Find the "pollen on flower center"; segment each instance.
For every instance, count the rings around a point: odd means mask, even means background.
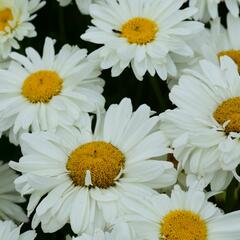
[[[235,98],[231,98],[224,101],[219,105],[213,114],[214,117],[217,122],[222,125],[226,122],[229,121],[229,122],[225,128],[225,132],[229,133],[230,132],[240,132],[240,97],[233,97]]]
[[[72,180],[74,184],[82,187],[86,185],[85,182],[87,171],[89,171],[91,175],[91,181],[93,187],[97,187],[105,189],[114,186],[115,179],[118,177],[121,171],[124,167],[125,161],[125,157],[121,151],[117,148],[111,144],[101,141],[95,141],[97,142],[92,142],[81,145],[71,153],[68,159],[66,167]]]
[[[0,31],[2,31],[6,28],[5,27],[9,26],[9,21],[13,20],[13,15],[11,9],[7,8],[0,10]]]
[[[218,53],[218,58],[221,59],[219,58],[223,56],[227,56],[229,57],[235,62],[238,67],[238,71],[240,72],[240,50],[230,50],[226,51],[222,51]]]
[[[58,95],[60,94],[62,89],[63,81],[57,73],[53,71],[48,71],[42,70],[44,71],[39,71],[32,74],[26,78],[23,84],[22,89],[22,94],[29,102],[34,103],[48,103],[53,97]]]
[[[150,43],[155,39],[156,34],[158,31],[158,24],[153,21],[149,19],[140,17],[136,17],[131,19],[122,25],[121,30],[121,36],[127,39],[130,44],[135,44],[142,45]]]
[[[183,210],[174,210],[176,211],[172,211],[166,215],[163,219],[161,223],[160,229],[161,237],[160,239],[169,240],[207,240],[207,226],[205,222],[200,218],[200,216],[195,213],[191,211]]]

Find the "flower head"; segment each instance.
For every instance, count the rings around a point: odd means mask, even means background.
[[[45,5],[45,1],[37,0],[20,0],[22,1],[14,0],[1,0],[0,5],[0,57],[7,58],[12,48],[17,49],[19,48],[19,41],[21,41],[26,37],[35,37],[36,35],[34,25],[29,22],[36,17],[35,12]]]
[[[208,201],[207,197],[203,191],[191,188],[185,192],[177,185],[176,185],[170,197],[164,194],[148,199],[149,204],[145,206],[144,211],[132,202],[125,202],[134,214],[124,217],[124,218],[136,232],[137,236],[135,239],[148,240],[157,240],[161,239],[172,240],[217,240],[220,238],[224,240],[238,240],[240,235],[239,225],[240,215],[240,211],[229,213],[224,215],[224,213],[212,203]]]
[[[236,174],[236,169],[240,162],[239,138],[240,126],[239,128],[240,98],[240,78],[237,66],[231,58],[225,56],[220,58],[220,66],[205,60],[200,61],[200,71],[187,70],[185,75],[181,78],[178,85],[174,86],[170,94],[170,99],[177,107],[176,109],[167,111],[160,116],[162,121],[161,128],[171,140],[173,144],[175,157],[180,163],[183,169],[189,174],[195,174],[211,181],[213,190],[218,190],[227,187],[233,175],[239,180],[239,178]]]
[[[125,210],[121,206],[121,199],[136,196],[143,197],[157,194],[153,189],[165,188],[175,183],[176,179],[176,171],[172,163],[165,161],[155,160],[171,151],[168,147],[169,143],[157,128],[159,120],[158,116],[152,117],[149,106],[142,105],[134,113],[129,99],[123,99],[119,105],[111,105],[104,116],[98,115],[95,131],[91,130],[91,117],[81,118],[77,128],[59,129],[55,134],[49,133],[23,134],[21,144],[22,150],[24,155],[19,162],[11,162],[10,166],[24,174],[15,181],[17,190],[23,194],[31,194],[28,210],[29,215],[36,207],[36,212],[32,224],[34,228],[40,223],[44,232],[54,232],[69,222],[74,232],[78,234],[86,232],[92,232],[96,229],[103,229],[108,223],[112,224]]]
[[[92,53],[92,59],[99,59],[101,67],[104,69],[112,68],[112,76],[117,76],[121,74],[126,67],[131,66],[136,77],[141,81],[147,71],[153,76],[156,72],[164,81],[169,74],[173,76],[177,75],[177,70],[174,60],[176,56],[179,58],[193,55],[193,51],[185,41],[185,37],[190,36],[194,33],[198,32],[203,28],[201,23],[190,21],[184,21],[194,15],[196,9],[192,8],[180,9],[185,0],[174,1],[174,0],[165,1],[157,0],[133,0],[130,2],[126,0],[107,0],[90,6],[90,13],[94,26],[89,27],[85,34],[81,36],[84,40],[103,45],[104,46]]]
[[[101,73],[97,65],[89,62],[86,57],[88,52],[84,49],[80,49],[76,46],[64,45],[59,53],[55,54],[54,45],[55,41],[46,37],[42,58],[33,48],[26,48],[27,57],[17,53],[11,53],[13,61],[7,70],[0,70],[0,95],[2,100],[0,104],[0,112],[1,116],[0,123],[0,131],[4,132],[9,131],[11,142],[18,143],[18,139],[22,132],[30,132],[50,130],[54,130],[59,126],[69,126],[74,124],[79,118],[83,114],[87,112],[96,112],[97,109],[102,110],[105,102],[105,100],[101,94],[103,91],[104,81],[98,77]]]

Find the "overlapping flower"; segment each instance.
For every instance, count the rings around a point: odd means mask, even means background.
[[[22,41],[26,37],[35,37],[37,34],[34,25],[30,23],[36,16],[35,12],[37,11],[45,5],[45,1],[37,0],[20,0],[22,1],[14,0],[1,0],[0,5],[0,57],[7,58],[12,48],[16,49],[20,49],[19,41]]]
[[[137,234],[135,239],[148,240],[157,240],[161,239],[178,240],[182,239],[187,240],[213,240],[224,239],[239,240],[239,229],[240,211],[238,211],[224,215],[223,212],[207,199],[206,195],[200,190],[190,188],[186,193],[177,185],[176,185],[170,197],[163,194],[154,198],[148,199],[150,203],[143,212],[134,202],[126,202],[127,206],[134,212],[133,215],[125,216],[125,221],[129,222],[130,226],[134,229]]]

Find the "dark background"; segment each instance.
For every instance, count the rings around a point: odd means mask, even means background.
[[[24,49],[30,46],[36,49],[41,53],[46,35],[57,40],[56,48],[56,52],[65,44],[77,45],[82,48],[87,48],[90,52],[99,47],[94,44],[86,42],[80,39],[80,35],[85,32],[90,23],[91,18],[88,16],[81,15],[76,5],[72,4],[64,8],[60,7],[56,0],[46,0],[47,2],[46,6],[38,12],[37,18],[33,20],[38,36],[35,38],[24,39],[21,43],[21,48],[19,52],[24,53]],[[145,76],[144,81],[138,81],[133,74],[131,69],[126,69],[121,76],[111,79],[110,70],[103,71],[102,78],[106,80],[106,85],[104,89],[104,96],[106,99],[106,108],[113,103],[119,103],[123,97],[127,97],[131,98],[135,109],[141,104],[145,103],[158,113],[162,112],[167,109],[173,107],[168,98],[169,91],[166,82],[162,81],[157,77]],[[212,199],[215,202],[227,212],[240,209],[239,198],[239,188],[238,183],[234,180],[228,189],[226,194],[224,194]],[[7,137],[2,137],[0,140],[1,159],[7,162],[10,160],[18,160],[21,156],[20,148],[9,143]],[[66,234],[71,232],[69,226],[67,226],[58,232],[53,234],[42,234],[40,228],[37,229],[38,235],[37,240],[64,240]],[[223,16],[222,21],[225,25],[226,8],[223,4],[220,7],[221,16]],[[22,230],[30,229],[30,224],[25,224]]]

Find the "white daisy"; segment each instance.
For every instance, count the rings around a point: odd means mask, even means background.
[[[20,222],[26,222],[29,220],[28,219],[23,211],[20,206],[16,204],[21,203],[25,201],[25,199],[21,197],[19,193],[16,192],[14,184],[14,181],[17,177],[16,173],[5,164],[4,165],[2,161],[0,161],[0,220],[7,220],[9,219],[14,220]]]
[[[10,134],[12,142],[18,142],[18,137],[22,132],[27,131],[36,132],[34,131],[53,129],[60,125],[72,125],[83,113],[90,112],[95,112],[97,108],[102,109],[105,101],[101,94],[103,90],[104,81],[98,77],[101,73],[97,65],[87,62],[87,51],[84,49],[80,49],[76,46],[72,47],[68,45],[63,46],[59,53],[55,55],[54,48],[54,42],[51,38],[46,38],[42,57],[32,48],[26,48],[27,57],[13,52],[11,56],[15,61],[12,62],[8,70],[0,70],[0,116],[0,131],[5,131],[10,130]]]
[[[36,235],[35,231],[28,231],[21,234],[20,233],[21,226],[17,227],[13,222],[9,221],[0,221],[0,239],[3,240],[34,240],[36,236]]]
[[[24,174],[15,181],[17,190],[23,194],[31,194],[28,210],[30,215],[37,205],[32,224],[34,229],[40,222],[44,232],[54,232],[69,222],[74,233],[91,233],[97,228],[103,229],[106,223],[112,224],[119,215],[124,213],[121,203],[121,198],[130,198],[137,195],[140,199],[145,196],[157,194],[152,188],[158,189],[172,185],[176,182],[176,171],[171,162],[155,160],[170,151],[168,147],[169,143],[157,128],[159,117],[149,117],[152,113],[148,106],[142,105],[133,113],[130,99],[123,99],[119,105],[112,104],[104,116],[98,116],[94,133],[92,133],[90,117],[82,118],[78,128],[72,128],[67,130],[59,129],[55,136],[50,133],[23,134],[21,145],[24,156],[20,159],[19,163],[11,162],[10,166]]]
[[[1,0],[0,3],[0,57],[7,58],[12,48],[18,49],[19,47],[18,42],[23,40],[26,37],[35,37],[36,35],[34,25],[29,22],[36,17],[35,12],[41,8],[45,5],[45,1],[37,0]]]
[[[210,62],[204,60],[200,62],[201,71],[197,72],[188,69],[189,75],[182,76],[179,81],[179,85],[174,86],[170,94],[170,99],[177,107],[176,109],[167,111],[160,115],[162,121],[161,128],[171,140],[175,149],[174,154],[176,158],[187,173],[192,173],[205,178],[212,182],[212,188],[215,190],[225,188],[230,182],[233,173],[238,180],[240,180],[236,173],[236,169],[240,162],[240,147],[239,143],[240,135],[240,121],[239,117],[240,109],[240,79],[237,66],[234,63],[231,58],[225,56],[220,59],[221,67]]]
[[[190,36],[194,33],[198,32],[204,27],[201,23],[190,21],[183,21],[191,17],[196,12],[194,8],[187,8],[180,10],[185,0],[170,0],[166,1],[160,0],[107,0],[90,6],[90,14],[93,18],[92,22],[95,26],[92,26],[81,36],[84,40],[103,45],[104,46],[92,53],[92,57],[100,60],[102,69],[112,68],[112,76],[119,76],[126,67],[131,66],[136,77],[141,81],[147,71],[153,76],[156,72],[162,80],[166,80],[168,75],[177,76],[177,69],[175,65],[174,59],[193,55],[193,52],[189,45],[186,43],[185,38]]]
[[[229,213],[224,215],[224,213],[212,203],[208,201],[207,197],[204,192],[194,189],[190,189],[186,192],[182,191],[178,185],[176,185],[170,197],[164,194],[148,199],[148,203],[145,203],[144,209],[130,201],[126,201],[127,207],[138,215],[127,216],[125,217],[138,235],[136,239],[147,240],[228,240],[240,240],[240,211]]]
[[[231,13],[233,15],[236,17],[238,17],[239,13],[239,8],[240,0],[190,0],[190,6],[199,8],[198,9],[198,11],[194,17],[197,20],[201,20],[204,22],[208,22],[211,18],[214,19],[218,17],[219,15],[218,10],[218,6],[220,2],[225,2],[226,5],[228,9]]]

